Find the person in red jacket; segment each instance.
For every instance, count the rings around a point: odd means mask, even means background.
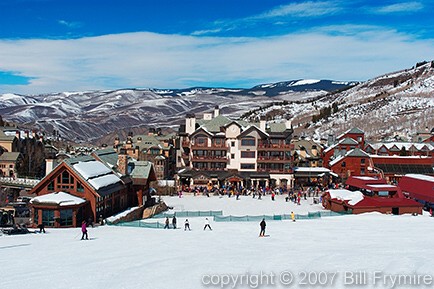
[[[81,240],[85,240],[84,239],[88,240],[87,225],[85,221],[83,219],[82,223],[82,227],[81,225],[82,231],[82,236]]]

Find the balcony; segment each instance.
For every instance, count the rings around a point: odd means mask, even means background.
[[[293,173],[293,170],[291,169],[274,169],[262,168],[258,168],[257,171],[259,172],[276,173],[281,173],[279,174],[288,173]]]
[[[209,146],[207,143],[199,143],[201,144],[195,143],[191,143],[191,148],[194,149],[198,149],[215,150],[227,150],[228,148],[228,147],[225,143],[221,144],[217,144],[213,143]]]
[[[279,143],[275,144],[265,143],[258,143],[257,150],[267,151],[274,150],[272,151],[281,150],[287,151],[290,150],[294,150],[294,145],[292,144]]]
[[[193,156],[192,159],[193,162],[228,162],[227,156]]]
[[[292,162],[292,158],[290,157],[286,157],[268,156],[258,156],[257,161],[258,163],[262,162],[269,163],[269,162],[274,163],[285,163]]]

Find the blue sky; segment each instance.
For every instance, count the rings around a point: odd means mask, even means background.
[[[35,93],[140,87],[177,88],[203,86],[249,87],[263,83],[305,78],[345,80],[365,80],[385,73],[410,67],[419,61],[434,59],[434,20],[429,11],[434,11],[434,1],[326,1],[235,0],[229,1],[205,0],[197,1],[97,0],[8,0],[0,2],[0,93]]]

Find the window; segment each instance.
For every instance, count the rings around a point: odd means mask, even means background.
[[[241,145],[244,146],[256,146],[256,140],[253,138],[244,138],[242,139],[241,140]]]
[[[65,184],[69,184],[69,173],[66,171],[65,170],[62,174],[62,183]]]
[[[341,166],[344,167],[346,167],[346,162],[342,162]]]
[[[240,167],[241,169],[245,169],[254,170],[255,168],[255,164],[241,163]]]
[[[42,210],[42,223],[46,226],[54,226],[54,210]]]
[[[235,159],[235,154],[232,153],[231,155],[231,159]]]
[[[235,147],[235,141],[231,141],[231,147]]]
[[[63,226],[72,226],[73,222],[73,211],[72,209],[69,209],[65,210],[60,210],[60,225]]]
[[[361,159],[361,164],[365,164],[365,159]]]
[[[48,184],[47,189],[50,191],[54,191],[55,190],[54,181],[52,181]]]
[[[360,173],[361,175],[365,175],[365,169],[363,168],[361,168],[361,172]]]
[[[79,182],[77,182],[77,192],[84,192],[84,188],[82,184]]]
[[[255,151],[241,151],[241,158],[255,158]]]

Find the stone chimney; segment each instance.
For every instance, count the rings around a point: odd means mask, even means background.
[[[128,156],[125,149],[121,149],[118,155],[118,163],[117,165],[119,173],[120,173],[123,175],[127,175],[128,171]]]
[[[217,104],[214,109],[214,118],[218,116],[219,116],[219,107]]]
[[[36,130],[32,130],[32,136],[35,140],[37,138],[36,134]]]
[[[18,130],[16,130],[15,135],[17,139],[20,139],[20,131]]]
[[[185,131],[188,134],[192,134],[196,129],[196,119],[194,114],[187,114],[186,118]]]

